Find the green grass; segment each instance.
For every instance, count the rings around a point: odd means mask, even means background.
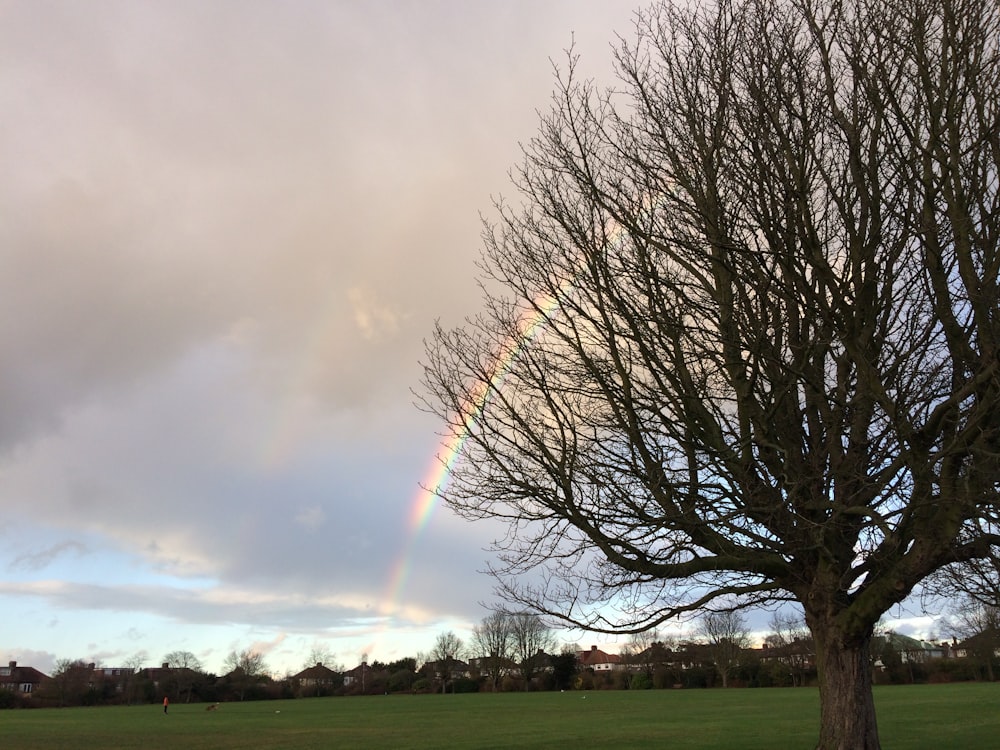
[[[818,693],[813,689],[735,689],[727,690],[625,691],[509,694],[392,696],[311,699],[223,704],[217,712],[206,712],[204,704],[172,704],[166,717],[158,705],[144,706],[0,711],[0,747],[26,750],[107,748],[151,750],[257,748],[302,750],[337,747],[436,748],[666,747],[683,749],[714,748],[737,750],[814,747],[818,734]],[[882,746],[896,750],[951,747],[978,748],[995,746],[1000,735],[1000,684],[971,684],[883,687],[875,689]]]

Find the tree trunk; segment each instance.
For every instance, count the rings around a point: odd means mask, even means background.
[[[847,639],[835,629],[813,628],[821,702],[820,737],[817,750],[876,750],[880,748],[872,689],[872,669],[870,657],[870,633],[861,638]]]

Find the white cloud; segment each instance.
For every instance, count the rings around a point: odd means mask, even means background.
[[[398,332],[400,326],[399,321],[399,315],[389,306],[376,301],[374,294],[368,289],[355,287],[348,290],[348,297],[352,307],[354,319],[364,339],[371,341],[389,337]]]

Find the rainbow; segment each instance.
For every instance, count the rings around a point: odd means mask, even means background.
[[[500,351],[490,369],[490,377],[478,384],[476,390],[470,395],[460,416],[461,429],[455,430],[436,455],[420,484],[420,489],[411,502],[407,520],[406,542],[391,569],[381,612],[389,620],[401,611],[403,593],[408,582],[419,540],[431,520],[439,498],[446,485],[452,469],[462,452],[464,444],[473,426],[482,414],[491,394],[502,387],[502,383],[512,364],[524,348],[545,326],[571,286],[575,283],[575,279],[568,279],[561,284],[557,292],[541,295],[534,302],[531,314],[524,317],[518,328],[518,335],[510,337]]]

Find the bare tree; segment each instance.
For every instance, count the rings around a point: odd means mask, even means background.
[[[706,608],[798,601],[814,639],[821,696],[820,747],[865,750],[879,746],[869,664],[872,629],[879,616],[942,566],[982,558],[996,545],[1000,434],[1000,209],[1000,60],[1000,9],[994,0],[738,0],[674,6],[666,2],[637,16],[637,41],[617,44],[618,87],[605,93],[578,78],[573,60],[558,74],[553,103],[514,178],[522,200],[498,204],[496,225],[486,226],[482,265],[483,311],[458,330],[436,329],[425,359],[423,401],[464,444],[441,496],[459,515],[510,521],[494,574],[506,599],[592,631],[643,630]]]
[[[238,669],[248,676],[259,676],[267,673],[267,668],[263,654],[258,651],[251,649],[245,649],[240,651],[233,651],[227,656],[225,664],[230,669]]]
[[[961,639],[967,646],[970,655],[981,663],[987,680],[992,682],[996,679],[994,667],[1000,642],[1000,607],[984,604],[975,597],[967,596],[956,608],[949,622],[951,635],[957,639]]]
[[[307,668],[319,665],[326,666],[336,671],[343,671],[340,667],[335,665],[335,655],[326,645],[316,642],[312,646],[303,666]],[[365,657],[362,661],[366,661]]]
[[[657,664],[661,662],[665,654],[660,638],[659,632],[655,629],[630,634],[628,641],[622,649],[620,653],[631,674],[629,682],[630,690],[634,685],[636,676],[641,675],[651,680]]]
[[[185,668],[200,671],[203,669],[201,662],[192,652],[179,650],[170,652],[164,656],[163,662],[171,668]]]
[[[722,681],[722,688],[728,687],[729,679],[737,668],[741,665],[746,651],[750,646],[749,627],[745,617],[738,610],[708,611],[701,619],[699,631],[708,645],[714,665]]]
[[[253,649],[245,649],[238,651],[234,650],[227,655],[225,665],[229,672],[229,677],[236,688],[240,701],[244,699],[247,689],[257,682],[260,678],[267,675],[267,666],[262,653]]]
[[[1000,549],[993,548],[988,555],[941,568],[926,584],[925,591],[932,598],[951,600],[957,595],[966,600],[961,607],[965,609],[974,604],[985,609],[1000,607]]]
[[[177,650],[166,654],[163,660],[172,670],[172,681],[178,695],[184,696],[185,703],[190,701],[194,685],[199,673],[203,672],[203,667],[199,659],[190,651]]]
[[[53,672],[47,689],[52,691],[56,697],[58,706],[79,705],[83,700],[91,678],[91,667],[81,659],[58,659],[55,663]]]
[[[471,649],[482,661],[483,671],[489,680],[493,691],[497,691],[499,682],[511,658],[513,641],[512,625],[509,613],[502,611],[495,611],[483,619],[481,623],[473,628]]]
[[[765,644],[777,654],[777,658],[787,667],[793,686],[803,686],[805,682],[805,674],[813,660],[813,648],[809,631],[802,616],[776,610],[768,623],[772,631],[765,638]]]
[[[520,669],[526,692],[530,687],[531,681],[544,666],[549,655],[556,645],[555,637],[552,631],[537,614],[530,612],[516,612],[508,615],[512,632],[512,649],[513,657]]]
[[[140,698],[141,680],[141,670],[148,660],[148,654],[144,650],[131,656],[124,662],[125,672],[125,679],[123,687],[124,696],[127,706],[139,702]]]
[[[437,676],[441,680],[442,693],[447,692],[447,687],[452,681],[454,668],[457,661],[461,659],[464,646],[463,641],[452,630],[438,635],[430,656],[435,665]]]

